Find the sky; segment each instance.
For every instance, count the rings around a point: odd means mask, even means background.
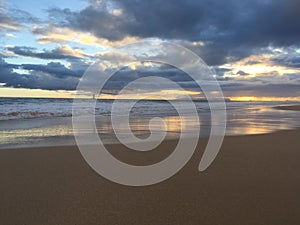
[[[285,101],[300,100],[300,0],[230,0],[226,1],[212,0],[188,0],[184,1],[164,0],[84,0],[72,1],[42,0],[36,1],[0,0],[0,96],[13,97],[74,97],[77,84],[87,68],[96,60],[100,60],[106,70],[115,66],[112,62],[126,62],[128,56],[121,54],[112,54],[109,50],[119,46],[150,38],[173,42],[194,51],[214,70],[225,97],[234,100],[276,100]],[[138,77],[159,73],[183,83],[189,94],[196,94],[197,90],[189,82],[181,71],[161,65],[141,65],[136,68],[125,68],[121,80],[116,79],[106,88],[105,98],[113,98],[120,85]],[[169,95],[176,98],[181,94],[167,89],[160,90],[162,95]],[[148,90],[151,91],[151,83]]]

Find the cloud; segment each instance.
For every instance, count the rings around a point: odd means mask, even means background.
[[[51,62],[45,65],[23,64],[21,65],[9,64],[0,58],[0,83],[4,83],[6,87],[52,90],[75,90],[81,76],[84,71],[86,64],[79,64],[77,63],[71,64],[69,68],[60,63]],[[275,73],[274,74],[247,78],[247,76],[243,76],[234,79],[220,76],[221,86],[226,97],[235,96],[253,96],[298,97],[300,94],[300,78],[299,74],[287,74],[283,77]],[[167,65],[153,64],[148,64],[143,67],[139,66],[133,70],[129,67],[125,68],[113,75],[109,81],[105,85],[103,93],[112,94],[116,94],[126,85],[130,82],[138,78],[156,75],[167,78],[176,82],[182,86],[187,91],[189,91],[201,93],[201,89],[183,72]],[[169,90],[170,88],[161,84],[146,83],[141,86],[145,92],[152,92],[164,90]],[[16,69],[27,70],[29,74],[21,74],[13,71]]]
[[[247,56],[253,54],[253,51],[271,44],[278,46],[299,45],[300,28],[300,15],[298,11],[300,7],[299,1],[294,0],[278,1],[247,0],[243,1],[231,0],[227,1],[211,0],[200,1],[196,0],[175,2],[171,0],[162,1],[158,0],[147,1],[141,0],[132,1],[130,0],[114,0],[109,2],[112,6],[108,7],[107,1],[90,1],[91,5],[80,11],[72,11],[68,9],[53,8],[48,10],[49,15],[56,18],[58,26],[92,34],[99,38],[103,38],[112,41],[122,40],[127,37],[136,37],[140,38],[155,37],[166,39],[190,41],[192,43],[200,40],[206,42],[210,42],[210,45],[202,46],[198,46],[200,52],[208,63],[212,65],[222,64],[227,60],[229,56],[239,59]],[[111,12],[118,10],[123,12],[117,15]]]
[[[66,27],[62,27],[51,25],[40,27],[40,26],[32,28],[32,33],[38,35],[37,40],[39,44],[58,43],[64,43],[73,42],[82,44],[87,45],[99,46],[104,47],[113,47],[126,44],[135,42],[139,40],[139,39],[135,37],[131,37],[127,36],[122,39],[117,41],[113,41],[106,38],[98,37],[90,32],[74,30],[74,29]]]
[[[4,87],[24,88],[33,89],[56,90],[75,90],[79,79],[77,78],[81,75],[79,71],[75,71],[69,70],[62,65],[58,63],[50,63],[46,65],[32,65],[28,64],[20,65],[9,64],[5,62],[1,57],[0,60],[0,83],[4,83]],[[20,69],[20,68],[24,69],[29,70],[30,74],[21,74],[13,71],[16,69]]]
[[[266,78],[270,75],[275,75],[278,77],[273,77],[268,81],[271,83],[276,82],[276,80],[280,79],[285,76],[291,74],[300,74],[300,67],[296,67],[299,59],[299,56],[295,54],[291,54],[285,51],[274,52],[274,48],[272,51],[267,54],[263,54],[253,55],[249,56],[237,61],[223,65],[220,68],[229,70],[224,72],[224,75],[233,77],[236,79],[242,79],[241,77],[245,77],[243,79],[258,79],[262,77]]]
[[[298,69],[300,70],[300,53],[299,49],[288,48],[283,54],[281,54],[277,55],[271,58],[272,63],[286,67]]]
[[[7,4],[5,4],[2,2],[0,2],[0,32],[8,32],[8,31],[12,32],[16,31],[20,31],[26,27],[27,25],[40,22],[40,20],[29,13],[23,10],[16,8],[11,7]]]
[[[0,14],[0,32],[15,31],[21,31],[19,30],[23,29],[23,25],[4,15]]]
[[[283,97],[287,98],[292,97],[299,97],[300,95],[300,84],[262,84],[258,85],[256,84],[252,84],[236,83],[232,85],[228,84],[226,85],[222,85],[222,89],[224,94],[224,96],[246,96],[277,97]]]
[[[236,73],[236,74],[242,76],[246,76],[250,74],[244,72],[244,71],[241,70]]]
[[[5,36],[8,37],[16,37],[14,34],[10,33],[6,33]]]
[[[85,70],[72,70],[67,68],[62,64],[58,62],[51,62],[46,65],[28,64],[24,64],[20,65],[20,68],[25,69],[23,70],[36,71],[41,72],[53,75],[54,77],[61,78],[70,77],[68,76],[75,77],[80,77],[83,75],[84,71]]]
[[[230,71],[232,70],[227,68],[213,67],[212,70],[213,68],[217,76],[223,77],[225,74],[225,73]]]
[[[81,49],[73,49],[69,46],[67,45],[63,45],[65,46],[59,46],[56,48],[50,51],[49,50],[45,50],[42,52],[37,52],[35,48],[23,46],[8,46],[6,49],[14,54],[19,56],[30,57],[38,58],[43,59],[74,59],[84,57],[85,55]]]
[[[147,1],[143,0],[89,0],[89,5],[83,9],[75,11],[69,9],[51,8],[47,10],[49,16],[48,21],[43,21],[22,10],[0,7],[0,31],[9,38],[17,32],[21,32],[26,28],[33,34],[39,44],[59,43],[56,48],[39,50],[35,47],[25,46],[6,46],[7,51],[1,53],[2,57],[29,57],[49,60],[49,64],[41,65],[29,63],[17,65],[7,63],[1,58],[0,65],[0,82],[12,87],[41,88],[49,90],[74,90],[79,79],[88,66],[88,62],[94,60],[100,60],[102,69],[111,70],[118,65],[122,65],[133,60],[133,58],[118,52],[96,52],[148,38],[157,38],[163,40],[168,40],[187,47],[203,58],[206,63],[213,67],[225,93],[229,95],[266,95],[299,96],[300,70],[300,16],[299,12],[300,4],[297,0],[276,1],[262,0],[247,0],[243,1],[233,0],[224,1],[214,0],[198,0],[178,1],[168,0],[164,1],[158,0]],[[115,93],[123,86],[134,79],[145,76],[158,75],[168,78],[180,83],[185,89],[194,90],[195,84],[186,78],[184,74],[171,68],[160,66],[147,67],[142,63],[135,63],[126,68],[108,83],[106,91]],[[83,49],[71,47],[80,44],[101,47],[92,54],[85,53]],[[146,84],[149,90],[158,84]],[[178,58],[177,54],[173,54],[174,59]],[[25,70],[27,74],[20,74]]]

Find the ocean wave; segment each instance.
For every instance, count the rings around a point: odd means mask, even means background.
[[[43,117],[71,117],[72,115],[72,113],[60,112],[44,112],[34,111],[18,112],[14,111],[12,112],[4,113],[0,113],[0,120],[4,120],[23,119],[39,118]]]

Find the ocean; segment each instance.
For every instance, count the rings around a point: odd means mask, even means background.
[[[59,145],[75,145],[72,123],[72,99],[27,98],[0,98],[0,148],[10,148]],[[238,135],[270,133],[279,130],[292,129],[300,126],[300,113],[296,111],[280,110],[272,108],[275,106],[281,105],[300,104],[296,102],[226,102],[227,114],[227,122],[226,135]],[[171,104],[165,101],[141,100],[132,109],[130,115],[130,127],[133,133],[140,138],[146,138],[149,134],[149,120],[154,117],[162,117],[165,123],[166,139],[174,139],[178,138],[181,132],[192,132],[196,129],[200,129],[200,136],[204,137],[209,136],[210,132],[211,126],[219,126],[223,124],[211,124],[210,117],[210,112],[208,103],[199,101],[194,101],[200,120],[200,124],[188,119],[182,128],[178,114]],[[84,110],[78,113],[84,115],[88,113],[94,114],[96,119],[96,126],[100,137],[104,143],[119,143],[111,126],[110,117],[113,100],[98,100],[94,112]],[[125,126],[125,124],[120,124],[120,127]],[[85,134],[89,132],[85,130]]]

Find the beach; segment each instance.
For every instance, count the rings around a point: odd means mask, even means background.
[[[276,109],[285,110],[300,111],[300,105],[287,105],[285,106],[278,106],[274,108]]]
[[[153,224],[157,225],[196,224],[227,224],[254,225],[268,224],[277,225],[300,224],[300,156],[299,147],[300,143],[299,130],[280,131],[269,134],[225,137],[223,145],[217,157],[211,166],[204,173],[197,170],[206,142],[206,137],[200,140],[196,152],[186,166],[174,176],[164,182],[150,186],[142,187],[130,187],[113,183],[105,179],[92,170],[84,160],[75,146],[34,148],[1,150],[0,155],[1,198],[0,211],[1,224],[10,225],[26,224],[35,225],[58,225],[127,224]],[[169,154],[176,141],[165,141],[155,150],[148,153],[125,153],[123,145],[109,145],[108,147],[116,157],[133,164],[146,164],[161,160]]]
[[[272,1],[220,1],[216,0],[160,1],[77,0],[73,1],[43,0],[36,1],[0,0],[0,27],[1,39],[0,62],[0,225],[300,225],[300,5],[300,0]]]

